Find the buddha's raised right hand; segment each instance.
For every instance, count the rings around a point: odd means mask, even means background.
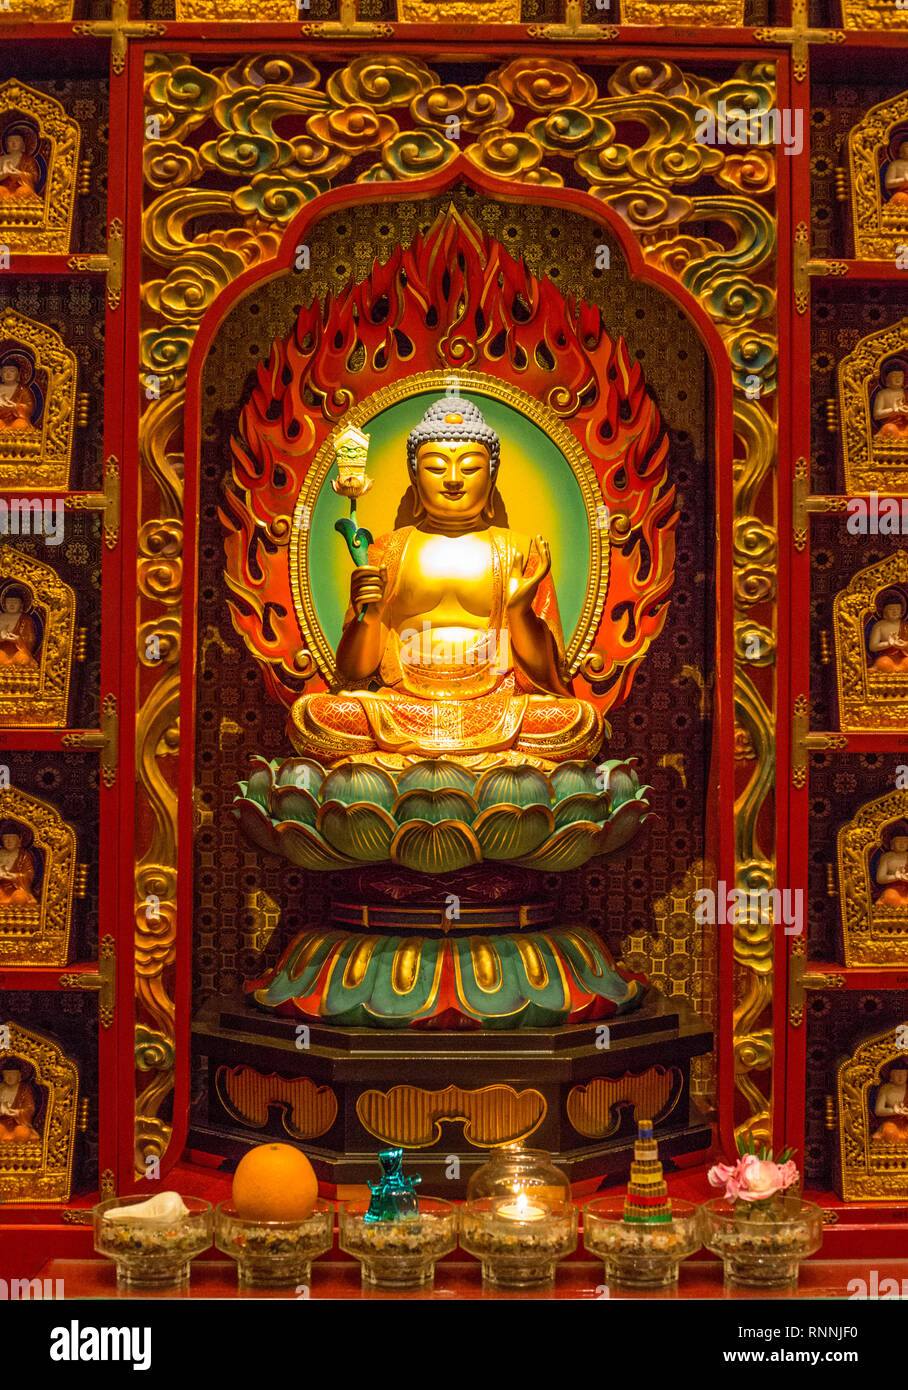
[[[357,616],[370,604],[382,604],[387,578],[387,571],[385,566],[378,567],[369,565],[355,567],[351,575],[351,603]]]

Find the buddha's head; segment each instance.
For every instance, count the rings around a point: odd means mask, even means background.
[[[14,364],[4,364],[0,370],[0,380],[4,384],[15,384],[19,381],[20,373],[18,366]]]
[[[890,1069],[889,1076],[890,1081],[898,1085],[905,1085],[908,1080],[908,1065],[900,1062],[894,1063]]]
[[[899,389],[904,386],[905,378],[904,369],[896,367],[889,370],[885,373],[884,383],[886,387]]]
[[[15,592],[8,592],[2,596],[2,608],[5,613],[16,614],[21,612],[23,607],[23,600],[21,595]]]
[[[16,832],[2,834],[2,845],[5,850],[18,850],[22,842],[22,838],[20,834]]]
[[[414,519],[426,517],[437,529],[462,531],[492,521],[493,495],[499,463],[499,438],[472,402],[460,397],[446,397],[432,405],[408,437],[408,466],[417,501]]]
[[[901,159],[908,159],[908,139],[900,141],[897,148],[897,157]]]
[[[903,616],[905,609],[904,603],[899,598],[889,597],[884,603],[882,609],[882,615],[885,620],[890,621],[897,621]]]
[[[2,1072],[3,1083],[7,1086],[18,1086],[21,1082],[22,1078],[22,1074],[20,1070],[16,1068],[6,1068]]]
[[[904,835],[897,835],[892,838],[891,843],[891,849],[899,853],[908,850],[908,836]]]
[[[21,154],[25,148],[25,143],[23,135],[13,132],[8,135],[5,142],[6,151],[11,154]]]

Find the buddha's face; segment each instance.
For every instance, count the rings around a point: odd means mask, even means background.
[[[8,1086],[17,1085],[21,1082],[21,1072],[17,1069],[5,1069],[2,1074],[4,1084]]]
[[[908,140],[903,140],[898,147],[898,157],[902,159],[908,159]]]
[[[22,152],[25,146],[23,136],[14,133],[7,136],[6,146],[7,152],[11,154],[18,154]]]
[[[902,615],[902,607],[899,603],[891,602],[884,605],[883,610],[883,618],[889,621],[896,621],[900,619]]]
[[[8,364],[3,366],[0,370],[0,380],[5,384],[15,384],[19,378],[19,370],[17,366]]]
[[[478,520],[489,498],[493,484],[490,454],[485,445],[473,442],[431,441],[421,446],[417,453],[414,481],[419,497],[430,520],[440,525],[455,523],[459,528],[466,522]]]
[[[900,389],[904,386],[905,374],[902,369],[893,369],[886,373],[885,384],[887,387]]]
[[[892,849],[897,852],[903,852],[908,850],[908,836],[897,836],[892,838],[891,845]]]
[[[21,836],[17,833],[13,832],[2,835],[2,845],[5,850],[18,850],[21,844]]]
[[[897,1068],[890,1071],[890,1080],[898,1085],[905,1085],[908,1080],[908,1070],[901,1068]]]

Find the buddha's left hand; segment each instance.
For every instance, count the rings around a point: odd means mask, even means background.
[[[535,536],[535,544],[542,562],[531,577],[523,578],[510,595],[506,604],[509,610],[522,612],[531,608],[541,582],[548,574],[551,568],[551,556],[549,546],[542,536]]]

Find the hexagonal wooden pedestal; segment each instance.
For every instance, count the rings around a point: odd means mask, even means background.
[[[195,1107],[189,1142],[193,1148],[237,1161],[247,1149],[271,1137],[299,1144],[311,1158],[321,1182],[336,1186],[378,1180],[377,1151],[394,1145],[406,1149],[408,1169],[422,1174],[422,1192],[458,1197],[493,1145],[519,1139],[550,1152],[574,1183],[596,1177],[614,1181],[628,1174],[638,1118],[653,1118],[663,1160],[708,1148],[711,1130],[690,1097],[690,1060],[711,1050],[712,1032],[691,1010],[652,991],[637,1013],[602,1024],[569,1025],[558,1029],[499,1032],[347,1029],[300,1025],[247,1004],[218,1005],[194,1024]]]

